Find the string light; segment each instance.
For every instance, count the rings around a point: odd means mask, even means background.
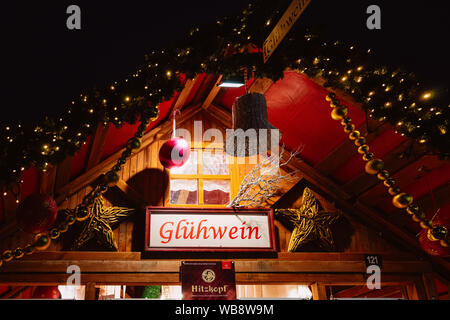
[[[427,92],[423,94],[422,97],[424,100],[427,100],[431,98],[432,97],[432,93],[431,92]]]

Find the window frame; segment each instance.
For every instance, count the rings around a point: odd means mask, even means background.
[[[198,146],[191,147],[191,154],[197,151],[197,174],[174,174],[169,171],[169,187],[168,198],[166,204],[169,207],[216,207],[221,208],[226,207],[233,198],[235,193],[233,186],[234,176],[236,172],[235,164],[232,161],[230,155],[224,153],[223,146],[208,144],[210,145],[200,147]],[[196,180],[198,184],[197,196],[198,204],[171,204],[171,197],[170,182],[173,180]],[[204,204],[204,192],[203,188],[205,180],[220,180],[229,181],[230,189],[230,198],[228,204]],[[229,172],[227,175],[210,175],[204,174],[203,167],[203,154],[207,151],[214,151],[214,150],[222,152],[227,156]]]

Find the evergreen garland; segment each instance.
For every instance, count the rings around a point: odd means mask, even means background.
[[[212,24],[192,29],[184,42],[165,50],[151,53],[145,56],[145,63],[127,79],[110,84],[89,94],[82,95],[58,118],[46,118],[33,127],[7,127],[0,130],[0,186],[21,182],[21,172],[33,166],[43,171],[79,151],[88,136],[93,134],[98,124],[113,124],[119,128],[125,123],[133,124],[139,121],[141,113],[155,120],[159,113],[158,105],[182,89],[186,79],[190,79],[201,73],[221,74],[225,77],[242,77],[242,67],[253,71],[256,78],[266,77],[275,81],[282,78],[285,68],[296,69],[312,78],[321,77],[326,81],[324,86],[343,90],[363,105],[369,115],[380,121],[387,121],[397,128],[398,132],[428,146],[429,151],[444,159],[450,159],[450,140],[449,127],[450,111],[447,93],[443,94],[430,90],[419,82],[413,74],[397,68],[377,64],[371,52],[338,41],[331,43],[324,42],[318,35],[308,30],[294,27],[266,64],[263,64],[261,45],[287,7],[287,0],[255,0],[238,15],[221,19]]]

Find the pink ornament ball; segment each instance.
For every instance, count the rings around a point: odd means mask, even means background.
[[[185,139],[181,138],[173,138],[164,143],[159,152],[159,159],[161,163],[165,168],[169,169],[183,166],[188,160],[190,156],[190,145]]]

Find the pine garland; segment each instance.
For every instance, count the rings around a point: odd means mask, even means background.
[[[338,41],[331,43],[321,40],[319,35],[295,26],[267,63],[263,64],[261,49],[263,41],[286,8],[286,1],[255,0],[238,15],[221,19],[213,24],[192,29],[184,42],[171,48],[146,55],[144,64],[127,79],[109,84],[89,94],[82,95],[58,118],[46,118],[33,127],[7,127],[0,131],[0,185],[20,184],[21,172],[33,166],[44,172],[51,165],[55,165],[79,151],[88,136],[93,134],[97,125],[111,123],[119,128],[125,123],[135,124],[143,113],[153,120],[158,116],[158,105],[163,101],[170,98],[183,87],[185,79],[190,79],[201,73],[221,74],[225,77],[240,76],[242,68],[253,70],[256,78],[266,77],[275,81],[282,78],[285,68],[296,69],[310,77],[321,77],[326,80],[324,86],[343,90],[364,106],[370,116],[378,120],[391,123],[399,133],[426,145],[429,151],[444,159],[450,159],[450,140],[449,127],[450,111],[447,94],[428,89],[410,72],[376,63],[372,53]]]

